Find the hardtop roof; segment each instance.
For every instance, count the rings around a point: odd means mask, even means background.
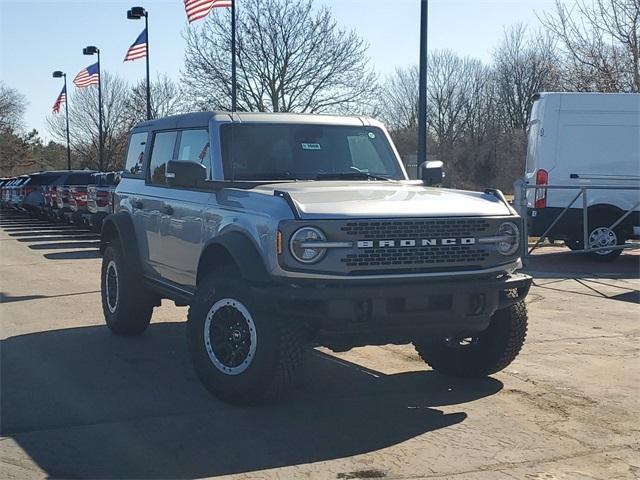
[[[277,113],[259,112],[211,112],[197,112],[175,115],[138,123],[133,130],[159,130],[179,128],[207,127],[210,121],[221,123],[276,123],[285,124],[289,123],[302,124],[357,126],[383,126],[377,120],[363,116],[348,116],[316,114]]]

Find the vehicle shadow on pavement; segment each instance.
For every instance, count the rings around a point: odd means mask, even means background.
[[[565,248],[547,247],[544,252],[538,252],[527,259],[524,271],[531,274],[536,278],[594,278],[635,279],[640,278],[640,256],[636,252],[628,251],[623,252],[618,258],[610,262],[604,262],[593,259],[586,255],[574,254]]]
[[[43,223],[39,220],[30,221],[26,219],[18,223],[6,222],[0,222],[0,226],[7,235],[20,242],[27,243],[30,249],[39,251],[54,250],[68,250],[61,252],[43,252],[43,257],[49,260],[99,259],[99,234],[75,225],[63,224]]]
[[[29,248],[35,250],[65,249],[70,249],[74,248],[79,249],[89,249],[91,248],[98,249],[100,245],[100,240],[93,240],[91,241],[80,241],[60,242],[40,243],[36,243],[32,245],[29,245]]]
[[[95,249],[87,250],[70,251],[64,252],[47,253],[43,255],[46,259],[53,260],[62,260],[85,259],[89,259],[100,258],[100,252],[96,247]]]
[[[451,380],[430,371],[414,371],[391,375],[374,372],[314,351],[310,353],[304,373],[305,383],[281,404],[249,408],[229,406],[216,400],[204,390],[191,368],[184,339],[184,323],[155,323],[139,338],[114,337],[105,327],[86,327],[43,332],[8,338],[1,343],[1,434],[11,437],[49,476],[71,478],[189,478],[232,474],[353,456],[391,446],[434,430],[449,427],[465,420],[464,403],[497,393],[503,384],[492,378],[469,381]],[[459,405],[455,413],[444,413],[433,407]]]

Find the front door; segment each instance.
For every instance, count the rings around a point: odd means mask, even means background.
[[[144,241],[147,246],[147,272],[155,277],[166,278],[166,267],[162,235],[164,227],[166,197],[172,192],[166,185],[165,171],[167,162],[174,158],[174,151],[178,134],[176,130],[166,131],[156,132],[153,137],[148,171],[146,173],[146,185],[142,194],[138,195],[133,204],[135,214],[141,226],[140,230],[144,236]]]
[[[167,279],[181,286],[189,288],[195,287],[198,263],[203,246],[204,210],[212,195],[210,192],[195,189],[177,188],[171,188],[166,190],[161,221],[164,274]],[[203,163],[207,168],[207,175],[210,171],[209,136],[207,128],[181,129],[178,134],[176,154],[175,158],[179,161],[189,161]]]

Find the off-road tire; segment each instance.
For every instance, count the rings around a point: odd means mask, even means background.
[[[235,404],[253,404],[270,403],[281,399],[296,382],[303,356],[303,340],[302,330],[294,320],[277,317],[265,302],[257,302],[250,293],[249,285],[234,268],[224,268],[210,274],[201,280],[189,309],[187,325],[187,339],[192,364],[201,381],[210,392],[223,401]],[[227,299],[232,299],[244,307],[249,314],[255,328],[255,351],[249,363],[241,373],[231,374],[223,372],[220,367],[215,365],[207,350],[206,338],[209,334],[209,348],[213,356],[214,340],[212,336],[214,315],[207,331],[207,317],[219,302]]]
[[[495,312],[487,329],[475,335],[473,342],[465,346],[453,345],[451,339],[428,339],[414,342],[414,346],[420,357],[432,368],[442,374],[458,377],[480,377],[489,375],[500,371],[507,367],[518,355],[525,341],[527,329],[527,309],[523,300],[510,306]]]
[[[101,274],[101,294],[103,311],[108,328],[114,333],[120,335],[135,335],[144,332],[150,323],[154,306],[153,296],[141,284],[141,279],[139,273],[125,261],[119,241],[114,239],[107,247],[103,255]],[[113,294],[113,286],[109,291],[107,273],[113,274],[114,266],[117,279],[116,295]],[[111,292],[112,297],[108,297]]]

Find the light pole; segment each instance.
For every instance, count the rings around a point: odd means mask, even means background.
[[[59,71],[54,71],[52,75],[53,78],[64,78],[65,104],[66,126],[66,131],[67,153],[67,169],[71,171],[71,160],[70,141],[69,124],[68,99],[67,84],[66,77],[66,73]]]
[[[418,122],[418,140],[417,165],[417,178],[419,179],[421,175],[420,167],[421,163],[427,160],[427,66],[428,60],[427,41],[428,19],[428,0],[421,0],[420,33],[420,46],[419,89]]]
[[[237,77],[236,70],[237,72],[236,61],[236,0],[233,0],[231,4],[231,17],[232,15],[231,24],[232,36],[231,40],[232,58],[232,84],[231,88],[232,100],[232,112],[236,112],[237,108]]]
[[[145,21],[145,28],[147,40],[146,41],[146,91],[147,113],[147,120],[151,120],[151,103],[150,80],[149,53],[149,42],[148,19],[148,12],[142,7],[133,7],[127,11],[127,18],[131,20],[137,20],[144,17]]]
[[[92,55],[97,54],[98,62],[98,104],[99,116],[98,120],[99,138],[99,167],[101,171],[103,168],[103,120],[102,97],[102,93],[101,86],[102,80],[101,73],[100,52],[99,48],[92,46],[88,46],[83,49],[83,55]]]

